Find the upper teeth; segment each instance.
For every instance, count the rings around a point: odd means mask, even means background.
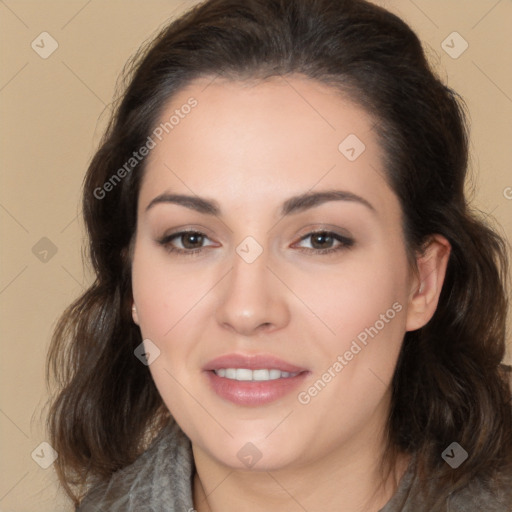
[[[296,372],[294,373],[281,371],[277,369],[258,369],[254,370],[241,368],[214,369],[217,376],[240,381],[264,381],[282,378],[292,377],[299,374],[301,372]]]

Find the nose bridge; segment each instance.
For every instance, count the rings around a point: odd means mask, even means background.
[[[275,329],[283,326],[289,321],[289,314],[285,296],[282,286],[267,266],[270,262],[270,253],[262,247],[258,248],[253,240],[248,237],[237,248],[232,261],[232,269],[221,292],[220,300],[216,313],[217,321],[225,327],[229,327],[245,335],[249,335],[264,327],[266,329]]]

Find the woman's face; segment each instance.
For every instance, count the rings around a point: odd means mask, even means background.
[[[134,319],[140,327],[150,358],[149,370],[167,407],[198,450],[228,467],[274,469],[299,466],[339,452],[367,447],[369,438],[379,440],[389,411],[391,380],[407,324],[408,301],[414,284],[408,268],[398,199],[385,181],[382,156],[370,116],[326,86],[296,75],[256,84],[198,79],[172,99],[159,120],[168,127],[154,132],[138,203],[138,219],[133,258]]]

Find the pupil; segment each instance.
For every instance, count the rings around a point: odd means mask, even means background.
[[[318,234],[317,234],[313,236],[314,244],[312,245],[315,245],[315,241],[317,241],[321,244],[329,243],[332,239],[332,237],[326,234],[322,233]],[[324,247],[319,247],[322,248]]]
[[[200,235],[194,233],[190,233],[183,235],[182,241],[184,242],[183,245],[187,248],[194,248],[197,244],[201,245],[202,239],[202,235]]]

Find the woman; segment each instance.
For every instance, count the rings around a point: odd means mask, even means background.
[[[395,15],[362,0],[211,0],[197,6],[165,28],[132,64],[132,77],[85,179],[83,205],[96,281],[61,317],[49,355],[49,367],[61,386],[48,419],[59,477],[80,511],[292,510],[353,511],[507,511],[512,507],[512,414],[509,378],[505,371],[506,254],[504,241],[472,213],[463,193],[467,166],[467,130],[460,100],[431,72],[415,33]]]

